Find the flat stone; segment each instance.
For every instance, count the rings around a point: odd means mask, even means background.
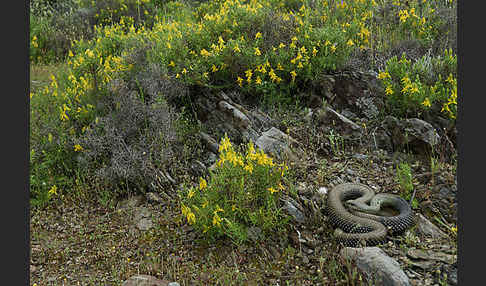
[[[411,258],[417,259],[430,260],[441,261],[450,264],[454,263],[454,262],[457,258],[453,255],[434,251],[430,250],[416,249],[412,248],[407,251],[407,256]]]
[[[418,213],[417,216],[417,230],[418,234],[420,234],[434,238],[447,238],[448,236],[441,230],[435,225],[423,216],[422,214]]]
[[[372,279],[373,285],[388,286],[396,286],[411,285],[407,276],[403,271],[397,261],[387,255],[384,251],[377,247],[372,247],[356,248],[346,247],[340,250],[341,257],[345,259],[350,260],[357,265],[358,268],[365,273]]]
[[[170,281],[157,279],[156,277],[148,275],[134,275],[122,283],[122,286],[168,286]]]

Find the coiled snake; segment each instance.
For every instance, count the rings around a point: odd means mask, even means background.
[[[400,234],[410,227],[414,224],[414,217],[410,205],[402,198],[396,195],[379,193],[375,195],[374,191],[370,188],[362,184],[352,183],[346,183],[335,186],[328,195],[326,209],[331,223],[336,229],[334,234],[337,240],[347,246],[355,247],[363,245],[372,246],[386,242],[387,233],[394,235]],[[387,207],[394,209],[398,214],[390,216],[383,215],[382,208]],[[370,205],[366,205],[369,201]]]

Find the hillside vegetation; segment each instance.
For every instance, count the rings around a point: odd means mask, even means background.
[[[416,209],[431,196],[430,190],[438,185],[433,176],[440,173],[445,184],[454,184],[456,157],[457,77],[456,0],[214,0],[210,1],[120,0],[97,1],[81,0],[32,0],[30,4],[30,190],[32,213],[31,239],[41,242],[47,221],[56,219],[55,212],[68,217],[66,212],[73,211],[72,224],[89,224],[86,207],[115,216],[110,224],[97,215],[92,219],[112,232],[106,234],[115,244],[103,246],[111,258],[99,265],[93,255],[85,264],[92,265],[92,277],[82,280],[90,270],[70,277],[47,268],[59,284],[66,283],[117,285],[139,271],[192,285],[193,278],[203,272],[214,273],[200,284],[258,284],[281,277],[290,282],[331,285],[365,282],[354,266],[339,264],[337,257],[330,255],[314,265],[295,270],[300,251],[278,237],[287,237],[295,226],[280,204],[284,196],[299,197],[299,183],[326,187],[334,178],[334,172],[344,170],[353,154],[366,150],[392,164],[382,179],[387,179]],[[216,132],[219,148],[213,172],[193,166],[207,162],[208,151],[199,134],[216,130],[206,123],[207,113],[195,104],[221,93],[228,94],[238,104],[261,110],[273,118],[274,125],[303,144],[306,159],[314,165],[294,164],[256,149],[253,143]],[[339,111],[346,109],[323,88],[330,78],[347,73],[370,74],[376,82],[373,95],[377,109],[370,108],[354,121],[367,133],[359,141],[333,130],[324,132],[302,118],[313,108],[311,102],[317,98],[319,110],[330,106]],[[401,120],[415,118],[430,122],[438,131],[442,142],[420,157],[409,150],[394,150],[385,156],[376,155],[376,142],[367,142],[388,116]],[[258,263],[263,255],[256,250],[252,259],[241,269],[218,264],[226,258],[216,255],[204,262],[200,255],[189,264],[160,258],[189,250],[187,239],[209,248],[219,245],[245,251],[253,245],[282,247],[284,266],[263,266]],[[123,231],[129,232],[117,207],[121,200],[149,193],[164,195],[165,205],[152,209],[165,214],[157,226],[123,247]],[[441,227],[454,241],[457,229],[455,214],[441,217]],[[61,231],[77,241],[95,239],[85,231],[68,228]],[[54,251],[43,259],[74,263],[68,253]],[[377,179],[373,165],[380,162],[367,159],[362,171]],[[432,181],[423,182],[411,177],[414,172],[431,172]],[[31,273],[31,283],[46,285],[46,274]],[[248,230],[257,227],[263,234],[255,240]],[[264,268],[255,274],[250,274],[258,264]],[[136,260],[139,268],[130,268],[130,260]],[[407,240],[406,245],[420,245]],[[312,180],[308,174],[319,174]],[[187,238],[187,227],[193,239]],[[326,235],[327,228],[319,234]]]

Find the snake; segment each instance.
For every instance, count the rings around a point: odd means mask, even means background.
[[[385,193],[376,194],[373,190],[364,184],[354,183],[345,183],[334,186],[327,197],[326,211],[329,217],[330,223],[335,227],[334,236],[338,242],[350,247],[368,246],[372,246],[385,243],[387,240],[387,235],[399,235],[414,224],[414,215],[410,206],[407,201],[397,195]],[[385,213],[384,208],[390,208],[394,210],[395,214],[391,215]]]

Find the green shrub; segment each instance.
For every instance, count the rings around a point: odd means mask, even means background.
[[[402,196],[408,201],[412,199],[414,187],[413,186],[413,180],[412,176],[411,167],[406,163],[401,163],[397,166],[396,171],[396,179],[400,186],[402,192]],[[418,202],[416,198],[413,198],[412,202],[412,206],[413,208],[417,208],[418,206]]]
[[[30,134],[29,138],[30,144],[30,162],[29,166],[30,178],[30,194],[32,205],[42,205],[46,203],[52,195],[54,190],[60,192],[71,187],[75,179],[76,171],[76,164],[74,159],[76,155],[77,151],[72,140],[73,138],[74,130],[62,122],[59,116],[58,106],[62,106],[63,101],[57,92],[58,87],[58,83],[55,77],[51,75],[51,83],[35,93],[30,93]]]
[[[400,60],[396,57],[389,59],[386,63],[385,69],[381,71],[378,77],[384,85],[389,114],[393,114],[401,116],[420,116],[421,113],[429,111],[441,112],[452,120],[455,120],[457,111],[457,57],[453,54],[451,50],[445,50],[443,56],[432,57],[427,55],[413,62],[408,60],[403,54]]]
[[[220,154],[216,169],[211,173],[208,181],[200,177],[199,186],[187,188],[181,194],[181,210],[187,221],[206,237],[211,240],[224,236],[231,238],[237,245],[248,240],[247,231],[249,227],[259,227],[265,235],[277,230],[286,224],[287,220],[278,207],[278,198],[285,189],[283,185],[287,166],[283,164],[278,165],[262,151],[256,151],[251,141],[247,146],[247,150],[245,155],[235,151],[226,134],[220,145]]]

